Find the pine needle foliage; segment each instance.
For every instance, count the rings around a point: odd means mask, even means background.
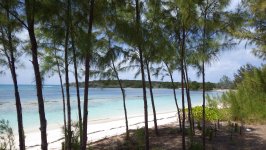
[[[266,111],[265,107],[266,99],[266,65],[265,65],[260,68],[254,68],[252,72],[248,72],[244,73],[244,77],[243,81],[238,84],[237,85],[237,90],[235,91],[229,91],[222,95],[220,99],[228,105],[232,114],[232,119],[240,121],[249,123],[250,122],[256,122],[260,123],[265,122],[266,118]]]

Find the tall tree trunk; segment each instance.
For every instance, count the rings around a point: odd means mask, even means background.
[[[189,114],[191,129],[192,138],[193,138],[194,132],[194,117],[192,111],[192,105],[191,101],[190,92],[189,82],[188,73],[186,61],[185,61],[184,65],[184,69],[185,73],[184,72],[185,77],[184,78],[186,82],[185,81],[186,86],[186,90],[188,105]]]
[[[47,128],[47,124],[45,114],[44,102],[42,90],[42,81],[39,68],[38,57],[38,53],[37,48],[38,50],[35,34],[34,27],[35,21],[34,23],[35,16],[34,18],[35,8],[35,1],[31,0],[25,0],[25,5],[27,22],[28,26],[28,33],[30,38],[31,48],[32,58],[32,62],[34,70],[36,86],[37,93],[38,105],[40,120],[41,141],[41,148],[42,150],[46,150],[48,149],[47,138],[47,134],[46,130]]]
[[[179,125],[180,131],[182,131],[182,127],[181,120],[180,111],[177,101],[176,93],[175,86],[173,78],[172,73],[167,63],[164,62],[166,66],[169,73],[172,85],[174,97],[177,110],[178,116]]]
[[[63,110],[64,124],[64,131],[65,141],[67,139],[67,135],[66,128],[67,130],[66,125],[66,120],[65,105],[65,97],[63,84],[62,79],[62,77],[59,64],[58,60],[56,60],[57,70],[58,70],[58,74],[60,81],[60,85],[62,98],[63,106]]]
[[[67,133],[66,148],[70,150],[72,148],[71,146],[72,140],[71,142],[72,137],[71,124],[71,110],[70,97],[69,80],[69,70],[68,53],[68,49],[70,26],[69,21],[70,23],[69,17],[70,19],[70,0],[67,0],[66,20],[65,21],[66,28],[65,35],[65,43],[64,48],[65,56],[64,61],[65,59],[65,84],[66,90],[67,108]]]
[[[12,78],[14,88],[14,92],[16,104],[17,118],[18,127],[19,139],[19,146],[21,150],[25,150],[25,142],[24,133],[23,122],[22,109],[21,105],[20,96],[18,88],[17,79],[15,62],[14,53],[14,48],[12,43],[12,39],[11,32],[10,28],[8,26],[8,45],[9,49],[6,48],[8,47],[4,44],[3,43],[4,53],[8,61],[8,65]],[[2,36],[3,41],[5,38],[3,29],[1,28]],[[7,13],[7,17],[9,20],[9,13]]]
[[[202,104],[203,109],[202,113],[203,119],[203,136],[202,134],[203,142],[203,149],[205,150],[206,146],[205,148],[206,144],[205,135],[205,128],[206,118],[205,114],[206,116],[205,111],[205,67],[204,62],[203,60],[202,67],[202,73],[203,87],[203,106]]]
[[[154,122],[155,132],[158,137],[159,134],[157,124],[156,110],[155,107],[154,99],[153,95],[152,84],[150,75],[149,64],[147,60],[145,61],[146,65],[147,72],[149,83],[149,87],[151,99],[153,112],[154,120]]]
[[[89,18],[88,23],[89,27],[88,29],[89,45],[89,49],[86,53],[85,60],[85,74],[84,91],[84,97],[83,120],[83,126],[82,145],[81,149],[84,150],[86,150],[87,138],[87,129],[88,105],[88,98],[89,78],[90,66],[90,62],[92,50],[91,46],[92,38],[92,30],[93,18],[94,0],[89,0],[90,7],[89,10]]]
[[[15,94],[16,104],[17,114],[18,126],[19,140],[19,144],[20,150],[25,150],[25,140],[23,124],[22,109],[21,105],[20,96],[18,88],[16,73],[15,68],[14,60],[12,60],[12,69],[13,68],[11,72],[13,80]],[[11,58],[12,59],[12,55]]]
[[[114,64],[114,60],[112,58],[112,67],[114,71],[120,87],[122,93],[123,99],[123,105],[125,118],[126,130],[126,139],[129,139],[129,135],[128,122],[127,113],[126,104],[125,97],[126,99],[125,91],[122,84],[120,79],[118,73]],[[113,55],[114,53],[112,49]]]
[[[203,134],[202,136],[203,140],[202,138],[203,142],[203,150],[207,149],[206,148],[205,132],[206,128],[205,130],[205,123],[206,119],[205,112],[205,61],[203,58],[202,63],[202,72],[203,90],[202,88],[203,92],[203,106],[202,104],[203,109],[202,113],[203,121]],[[203,36],[203,50],[202,48],[203,54],[205,54],[206,34],[206,27],[207,13],[207,9],[205,9],[204,15],[204,19],[203,34],[202,32]]]
[[[144,67],[143,58],[142,45],[140,39],[138,42],[139,57],[140,57],[141,70],[142,82],[143,94],[144,108],[144,112],[145,128],[145,150],[149,150],[149,138],[148,121],[148,113],[147,102],[146,89],[145,76]],[[135,0],[136,6],[136,20],[137,34],[140,35],[141,35],[140,30],[140,18],[139,1],[137,0]]]
[[[19,140],[19,144],[20,150],[25,150],[25,139],[23,125],[22,109],[21,105],[20,96],[18,88],[17,78],[16,71],[15,60],[13,52],[13,48],[11,40],[11,33],[9,33],[9,39],[10,47],[11,53],[10,51],[11,57],[11,68],[10,68],[12,76],[14,87],[15,96],[16,102],[17,116],[18,124]]]
[[[19,144],[20,150],[25,150],[25,141],[23,124],[23,120],[21,103],[17,80],[16,69],[15,63],[14,50],[12,39],[12,32],[10,28],[8,25],[7,30],[8,43],[9,51],[3,43],[3,45],[6,56],[8,60],[9,67],[13,82],[15,99],[16,101],[17,119],[18,126],[19,140]],[[7,11],[6,13],[8,21],[10,20],[9,11],[9,5],[7,2],[8,6]],[[4,37],[4,32],[2,28],[1,27],[2,33],[2,39],[6,39]],[[8,55],[8,50],[9,52],[10,55]]]
[[[182,116],[183,114],[182,123],[182,146],[183,150],[187,149],[186,148],[185,137],[185,108],[184,93],[184,74],[183,76],[184,72],[184,59],[185,43],[185,30],[183,26],[182,37],[181,53],[181,77],[182,93],[182,114],[183,112]]]
[[[192,112],[191,109],[191,104],[189,95],[188,90],[188,83],[185,73],[185,71],[184,71],[186,67],[185,66],[184,64],[183,76],[185,87],[187,99],[188,109],[188,114],[189,126],[190,134],[189,134],[191,142],[190,140],[190,143],[194,142],[193,141],[193,129],[192,120],[191,115],[192,117],[191,112]]]
[[[188,118],[190,125],[190,132],[192,135],[192,126],[191,111],[191,106],[190,97],[188,92],[189,86],[188,86],[189,84],[186,72],[187,67],[186,69],[186,63],[185,63],[186,61],[184,60],[183,76],[185,87],[187,99],[188,111]]]
[[[82,141],[82,118],[81,109],[80,96],[79,85],[78,74],[77,67],[76,54],[76,50],[74,38],[73,31],[74,33],[73,28],[73,27],[72,25],[71,36],[72,45],[73,55],[74,71],[75,80],[76,88],[77,99],[78,107],[79,124],[80,137],[80,141]]]

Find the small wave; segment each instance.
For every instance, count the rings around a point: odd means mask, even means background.
[[[101,121],[111,119],[109,118],[106,118],[102,119],[95,119],[91,120],[92,122],[97,121]]]
[[[45,101],[45,103],[56,103],[60,101],[52,100],[47,100],[49,101]]]
[[[47,85],[42,87],[46,88],[50,88],[55,86],[49,86]]]
[[[3,105],[12,103],[10,102],[0,102],[0,106]]]
[[[30,105],[37,105],[39,103],[35,102],[30,102],[26,104]]]

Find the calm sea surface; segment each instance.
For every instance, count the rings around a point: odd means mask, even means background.
[[[124,116],[123,106],[121,92],[119,88],[90,88],[89,91],[89,110],[88,119],[89,121],[109,119],[120,118]],[[61,93],[60,86],[56,85],[47,85],[43,87],[43,91],[45,102],[45,106],[46,116],[48,127],[52,125],[63,125],[63,114],[62,97]],[[39,129],[38,109],[36,91],[34,85],[19,85],[19,89],[22,103],[24,126],[26,131],[29,129]],[[15,101],[13,89],[13,85],[0,85],[0,119],[8,119],[11,125],[15,130],[13,131],[17,133],[17,123]],[[126,103],[128,112],[128,116],[134,116],[143,115],[143,108],[142,89],[134,88],[126,88]],[[157,112],[167,112],[176,110],[173,93],[172,89],[153,89],[154,93],[155,103]],[[77,104],[76,91],[74,87],[70,87],[71,102],[72,116],[73,120],[78,120]],[[193,105],[202,105],[202,91],[191,91],[191,97]],[[177,94],[178,102],[179,106],[181,106],[181,90],[176,90]],[[206,93],[211,96],[216,96],[221,94],[221,92],[211,91]],[[152,114],[151,104],[149,94],[148,96],[148,102],[149,114]],[[81,88],[81,95],[83,96],[84,89]],[[83,97],[81,97],[82,102],[83,104]],[[149,93],[148,89],[146,93]]]

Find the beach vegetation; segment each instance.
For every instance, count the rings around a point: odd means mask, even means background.
[[[232,80],[227,76],[223,76],[218,84],[209,82],[206,74],[209,65],[218,60],[220,52],[231,48],[239,42],[235,39],[245,40],[247,44],[257,47],[252,50],[253,54],[264,61],[266,60],[266,32],[265,19],[266,2],[262,0],[243,0],[235,11],[227,10],[230,6],[230,0],[178,0],[174,1],[156,0],[105,0],[100,1],[92,0],[83,1],[79,0],[47,0],[43,1],[37,0],[0,0],[0,73],[4,73],[2,67],[8,68],[12,78],[16,103],[19,140],[19,148],[25,150],[25,139],[23,125],[23,117],[18,86],[17,70],[20,66],[19,59],[24,53],[30,56],[34,72],[34,79],[36,91],[40,124],[41,142],[41,150],[49,150],[47,139],[47,126],[43,85],[45,78],[57,73],[60,80],[64,120],[64,149],[87,149],[89,98],[89,87],[119,87],[123,98],[123,109],[125,117],[126,135],[127,140],[133,140],[122,143],[131,147],[136,145],[137,149],[150,149],[150,136],[148,124],[148,108],[147,87],[149,87],[155,132],[159,139],[159,131],[157,126],[156,105],[153,88],[171,88],[173,92],[173,98],[178,116],[179,128],[182,134],[182,149],[206,149],[206,137],[213,138],[213,129],[207,126],[212,123],[220,120],[227,121],[234,120],[242,123],[259,122],[266,122],[266,112],[264,107],[266,102],[266,65],[257,68],[249,64],[239,69]],[[144,123],[144,127],[136,130],[131,136],[129,130],[126,102],[126,91],[128,87],[142,89]],[[2,120],[0,124],[1,144],[0,149],[11,149],[14,145],[14,137],[8,121]],[[70,87],[75,85],[78,111],[78,122],[73,124]],[[202,106],[193,107],[191,100],[191,90],[202,90]],[[216,88],[232,89],[219,97],[209,97],[205,92]],[[128,72],[134,70],[135,78],[140,75],[140,80],[123,80],[119,72]],[[197,127],[202,133],[202,144],[194,141],[195,129],[193,121],[197,121]],[[190,76],[191,70],[200,77],[201,82],[191,81]],[[154,81],[153,77],[160,77],[162,81],[166,77],[170,78],[169,82]],[[25,32],[28,38],[24,41],[16,34]],[[70,74],[72,70],[75,78],[74,83],[70,83],[71,79]],[[177,97],[176,89],[180,88],[181,96]],[[80,95],[80,87],[84,88],[84,96]],[[100,77],[99,81],[90,81]],[[229,122],[231,131],[233,126]],[[80,82],[81,76],[85,78]],[[177,105],[180,100],[181,106]],[[188,129],[186,123],[190,124]],[[235,128],[239,128],[236,123]],[[189,134],[189,139],[185,138]],[[178,78],[178,82],[174,81]]]
[[[70,139],[72,144],[71,145],[71,149],[75,150],[79,150],[81,146],[80,137],[81,132],[80,131],[80,127],[79,122],[72,122],[71,126],[71,130],[72,134],[71,135],[71,139]],[[65,139],[62,144],[62,149],[66,149],[67,148],[66,141]],[[69,133],[67,127],[66,129],[64,125],[62,128],[63,133],[66,134],[64,133]]]
[[[13,131],[13,129],[11,128],[8,120],[1,119],[0,122],[0,150],[11,150],[15,149],[15,139]],[[24,138],[25,140],[25,137]]]
[[[236,85],[242,82],[244,78],[244,74],[246,74],[250,72],[250,73],[254,71],[252,70],[256,68],[256,67],[250,64],[246,64],[246,65],[241,66],[234,75],[234,81],[233,79],[234,87],[238,86]]]
[[[191,144],[189,148],[189,150],[202,150],[203,148],[203,147],[202,143],[198,142],[195,142],[191,143]]]
[[[137,145],[136,147],[138,147],[138,149],[144,149],[145,147],[145,139],[144,141],[145,137],[145,132],[144,128],[137,128],[139,129],[135,130],[132,137],[133,141],[135,141]]]
[[[233,83],[233,82],[228,76],[224,75],[224,77],[223,75],[217,85],[219,88],[220,89],[232,89],[234,84]]]
[[[231,115],[231,119],[237,121],[249,123],[253,122],[264,122],[266,118],[266,112],[264,107],[266,95],[265,88],[266,90],[266,77],[265,79],[266,73],[266,66],[264,65],[259,68],[255,68],[251,71],[247,71],[243,73],[243,80],[239,83],[237,85],[236,90],[229,91],[225,93],[220,97],[218,99],[226,104],[229,108]]]
[[[213,108],[206,107],[205,110],[206,108],[206,121],[209,122],[218,121],[216,120],[220,119],[219,112],[218,113],[217,109],[213,109]],[[193,111],[194,118],[196,122],[201,122],[202,120],[202,107],[200,106],[195,106],[197,107],[193,107],[192,113]]]

